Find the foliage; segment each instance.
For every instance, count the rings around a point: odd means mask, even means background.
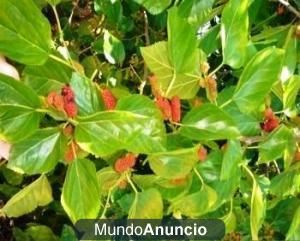
[[[1,240],[68,241],[76,240],[72,225],[81,218],[161,218],[169,215],[178,218],[220,218],[226,225],[226,240],[300,240],[300,218],[300,131],[299,100],[300,78],[300,30],[297,1],[291,1],[286,8],[278,2],[265,0],[185,0],[179,1],[115,0],[6,0],[1,2],[0,15],[0,54],[6,57],[7,61],[0,59],[0,132],[1,148],[9,148],[9,159],[0,161],[0,214]],[[19,71],[22,80],[17,79],[14,67]]]

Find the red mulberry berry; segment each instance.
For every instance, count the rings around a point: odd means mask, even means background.
[[[117,102],[116,98],[115,97],[109,89],[106,89],[102,90],[102,96],[106,110],[111,110],[115,109]]]
[[[279,122],[277,118],[275,117],[276,118],[268,119],[266,120],[263,125],[263,130],[266,132],[271,132],[279,126]]]
[[[172,116],[172,109],[170,104],[168,100],[167,99],[160,96],[157,96],[156,99],[156,104],[160,110],[165,121],[166,120],[170,120]]]
[[[72,89],[69,85],[65,85],[62,89],[61,91],[61,95],[64,97],[71,98],[69,99],[74,99],[75,97],[74,93]]]
[[[77,115],[78,110],[76,104],[73,102],[65,102],[64,107],[64,109],[68,117],[73,118]]]
[[[159,90],[157,78],[155,75],[153,75],[149,77],[149,81],[151,86],[152,94],[155,96],[159,96]]]
[[[198,159],[201,161],[205,161],[207,156],[207,149],[201,146],[198,150],[198,154],[197,152],[198,156]]]
[[[136,162],[136,158],[134,154],[128,153],[125,157],[119,158],[115,163],[114,167],[117,173],[122,173],[133,167],[135,167],[134,166]]]
[[[180,122],[181,118],[181,105],[180,98],[178,96],[174,96],[171,100],[171,105],[172,117],[172,121],[175,122]]]

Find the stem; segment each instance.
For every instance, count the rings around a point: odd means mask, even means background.
[[[222,60],[222,63],[217,67],[210,73],[209,74],[207,78],[211,77],[212,76],[222,68],[224,64]]]
[[[280,174],[280,170],[278,165],[275,159],[273,162],[278,173],[279,174]]]
[[[4,159],[6,160],[4,160],[1,162],[0,163],[0,167],[8,162],[8,160]]]
[[[148,20],[147,12],[144,9],[143,13],[144,17],[144,29],[145,43],[147,47],[150,43],[149,33]],[[146,84],[148,75],[148,69],[146,63],[144,63],[144,69],[143,82],[142,80],[139,90],[140,88],[140,93],[142,96],[144,88]]]
[[[75,160],[77,160],[77,154],[74,146],[74,142],[72,140],[71,144],[72,150]]]
[[[63,33],[60,22],[59,18],[58,13],[55,6],[53,5],[51,5],[52,9],[54,13],[58,28],[59,34],[59,38],[61,43],[64,43],[63,34]]]
[[[256,146],[250,146],[252,147],[247,147],[247,149],[258,149],[260,147]]]
[[[228,100],[219,107],[222,108],[223,108],[229,104],[234,100],[230,99]]]
[[[108,194],[104,208],[102,214],[101,213],[100,219],[103,219],[105,216],[109,203],[110,197],[111,199],[111,194],[113,190],[113,189],[115,186],[114,184],[114,186],[110,188]]]
[[[134,191],[136,195],[137,193],[138,195],[138,191],[132,181],[128,174],[129,173],[124,174],[126,175],[126,178],[128,182]]]
[[[70,64],[66,61],[52,54],[50,54],[49,57],[56,61],[61,63],[69,67],[70,68],[75,70],[75,68]]]
[[[205,184],[203,178],[202,177],[196,168],[193,168],[193,170],[199,179],[201,183],[201,189],[199,190],[202,190]]]
[[[243,164],[242,166],[246,171],[249,175],[253,181],[254,184],[256,181],[256,180],[252,172],[248,167],[247,165]]]

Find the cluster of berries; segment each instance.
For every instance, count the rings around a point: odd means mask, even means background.
[[[62,89],[60,94],[59,94],[55,92],[54,91],[49,93],[47,97],[47,104],[51,106],[59,111],[64,111],[67,115],[68,117],[73,118],[76,116],[78,111],[77,106],[75,102],[75,96],[73,91],[69,85],[65,85]]]
[[[135,155],[131,153],[127,153],[125,156],[118,159],[116,161],[114,165],[115,172],[122,173],[134,167],[136,163],[136,157]]]
[[[181,102],[179,97],[178,96],[174,96],[170,101],[166,98],[161,96],[158,86],[158,84],[157,79],[155,75],[153,75],[149,77],[150,84],[151,86],[152,92],[156,99],[156,104],[157,106],[160,110],[164,119],[164,120],[168,120],[174,122],[180,122],[181,118]]]
[[[171,97],[173,98],[169,101],[168,99],[161,96],[156,96],[156,104],[161,111],[161,112],[163,116],[164,120],[169,120],[173,122],[180,122],[181,118],[181,102],[179,97],[177,96]]]
[[[266,108],[264,112],[264,123],[262,125],[262,129],[266,132],[271,132],[279,126],[279,121],[275,114],[274,113],[271,108]]]
[[[111,110],[115,109],[117,102],[117,100],[113,94],[110,90],[106,88],[101,91],[101,94],[105,107],[106,110]]]

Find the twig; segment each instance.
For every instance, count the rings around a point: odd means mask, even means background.
[[[147,12],[144,9],[143,13],[144,17],[144,33],[146,46],[148,46],[150,43],[149,32],[149,28]],[[140,86],[140,94],[143,94],[143,91],[147,81],[148,73],[148,69],[146,63],[144,63],[144,72],[143,79]]]

